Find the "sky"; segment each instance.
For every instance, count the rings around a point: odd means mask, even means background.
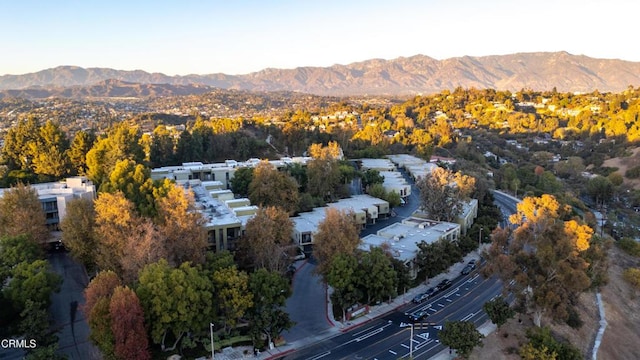
[[[521,52],[561,51],[598,58],[640,61],[640,48],[637,44],[637,17],[640,12],[640,0],[540,0],[536,1],[508,0],[321,0],[154,0],[103,1],[81,0],[0,0],[0,74],[23,74],[63,65],[112,68],[120,70],[142,70],[173,75],[224,73],[244,74],[270,68],[343,65],[375,58],[392,59],[420,54],[441,60],[453,57],[499,55]]]

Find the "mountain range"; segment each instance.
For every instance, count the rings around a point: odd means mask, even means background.
[[[200,75],[169,76],[161,73],[149,73],[141,70],[127,71],[104,68],[84,68],[72,66],[62,66],[28,74],[0,76],[0,87],[4,96],[39,98],[52,96],[75,97],[98,96],[123,96],[138,97],[179,95],[206,92],[212,88],[233,89],[255,91],[291,91],[323,95],[409,95],[421,93],[427,94],[458,87],[517,91],[521,89],[570,91],[574,92],[609,91],[621,91],[631,86],[640,86],[640,63],[613,59],[600,59],[560,52],[537,52],[477,57],[467,56],[439,60],[423,55],[399,58],[391,60],[373,59],[346,65],[335,65],[328,67],[300,67],[293,69],[267,69],[243,75],[212,74]]]

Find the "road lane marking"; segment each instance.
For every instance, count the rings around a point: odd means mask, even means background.
[[[450,299],[446,299],[446,301],[450,302],[454,301]]]
[[[412,338],[412,342],[414,342],[420,344],[420,341],[413,339]]]
[[[372,336],[376,335],[380,333],[385,329],[383,328],[379,328],[367,334],[354,339],[357,342],[359,342],[364,340]]]
[[[396,355],[397,355],[397,352],[390,350],[388,350],[391,354]]]
[[[472,318],[475,314],[475,312],[474,314],[473,312],[469,314],[461,319],[460,321],[466,321]]]
[[[331,354],[331,351],[327,351],[327,352],[318,355],[307,360],[316,360],[322,358]]]
[[[408,349],[410,349],[410,346],[406,345],[403,343],[400,345]]]
[[[438,306],[443,307],[445,307],[445,305],[440,303],[439,302]]]
[[[459,287],[457,287],[451,291],[443,296],[445,297],[446,298],[458,292],[459,291]]]

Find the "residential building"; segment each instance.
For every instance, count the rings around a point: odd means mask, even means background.
[[[395,258],[401,260],[409,270],[410,277],[415,279],[419,270],[416,259],[420,249],[418,245],[422,242],[430,244],[442,239],[448,241],[458,241],[460,237],[460,225],[455,223],[439,222],[418,217],[411,217],[399,223],[395,223],[387,227],[380,230],[375,234],[371,234],[364,237],[359,248],[365,251],[369,251],[371,247],[381,247]]]
[[[93,201],[96,196],[96,189],[92,182],[85,177],[80,176],[76,176],[57,182],[44,183],[29,185],[38,192],[37,193],[46,217],[46,224],[51,230],[59,230],[59,224],[66,215],[66,207],[71,200],[79,198],[84,198]],[[0,189],[0,197],[2,197],[4,192],[9,189]]]

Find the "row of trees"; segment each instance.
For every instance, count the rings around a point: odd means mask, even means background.
[[[209,323],[215,323],[217,336],[226,337],[240,332],[240,328],[249,326],[248,334],[257,348],[271,341],[283,331],[291,327],[292,323],[283,308],[290,291],[289,283],[280,273],[261,269],[250,274],[238,270],[230,253],[209,254],[205,263],[196,266],[187,261],[174,268],[164,259],[146,265],[140,272],[138,281],[133,289],[125,286],[115,272],[103,271],[94,278],[85,291],[86,302],[84,310],[91,328],[91,338],[100,348],[107,358],[126,359],[149,359],[149,351],[146,341],[147,337],[164,350],[174,350],[179,344],[184,348],[208,345]]]

